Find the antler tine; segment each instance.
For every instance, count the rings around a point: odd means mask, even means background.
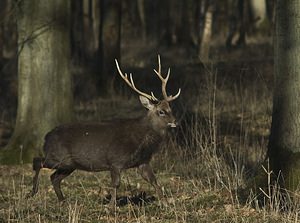
[[[157,75],[158,76],[162,83],[162,93],[165,100],[169,102],[175,100],[180,94],[181,90],[180,88],[178,92],[175,96],[169,95],[171,96],[168,96],[166,91],[166,87],[170,74],[170,68],[168,68],[167,76],[164,78],[161,73],[161,64],[160,55],[158,55],[158,71],[154,69],[154,71]]]
[[[176,95],[174,96],[173,97],[172,95],[168,97],[170,98],[169,101],[172,101],[179,97],[179,96],[181,92],[181,88],[180,87]]]
[[[151,90],[151,96],[157,101],[159,101],[155,96],[153,92]]]
[[[161,64],[160,55],[158,53],[158,67],[159,65],[158,71],[160,75],[161,73]]]
[[[148,94],[141,91],[136,88],[134,83],[133,78],[131,72],[129,75],[129,80],[128,77],[127,73],[123,74],[123,73],[120,68],[118,62],[116,58],[115,60],[116,66],[119,73],[123,80],[127,83],[130,88],[131,88],[139,94],[149,99],[150,100],[154,101],[158,101],[158,99],[154,96],[152,92],[151,91],[151,95]]]

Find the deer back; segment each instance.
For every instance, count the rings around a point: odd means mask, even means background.
[[[44,165],[50,168],[73,169],[80,169],[94,171],[108,170],[112,168],[124,169],[134,167],[149,162],[152,156],[158,149],[166,134],[166,130],[172,127],[176,127],[176,121],[169,106],[169,102],[177,98],[180,93],[180,88],[176,96],[168,96],[166,92],[166,84],[169,78],[170,70],[169,70],[166,78],[162,77],[161,73],[160,58],[159,59],[159,70],[155,71],[162,82],[162,92],[165,99],[159,100],[152,94],[146,94],[136,88],[131,73],[129,80],[127,74],[122,73],[117,62],[117,67],[120,75],[131,88],[140,94],[139,98],[141,103],[148,111],[146,116],[138,119],[120,120],[115,120],[110,122],[92,123],[78,123],[59,126],[46,135],[44,147],[45,157]]]

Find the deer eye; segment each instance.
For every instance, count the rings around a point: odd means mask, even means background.
[[[159,110],[158,112],[159,116],[165,116],[166,114],[164,110]]]

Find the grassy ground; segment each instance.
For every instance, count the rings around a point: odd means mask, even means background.
[[[202,75],[190,74],[200,71],[195,69],[185,72],[191,76],[191,80],[185,79],[182,86],[183,94],[180,101],[176,104],[174,109],[181,122],[181,127],[163,146],[162,151],[153,158],[152,163],[159,182],[165,192],[163,200],[158,200],[152,187],[143,181],[135,169],[123,172],[121,188],[118,190],[119,204],[115,210],[111,210],[107,204],[107,199],[109,191],[110,177],[107,172],[93,173],[77,171],[63,181],[62,189],[67,199],[65,203],[58,203],[49,178],[53,171],[43,170],[40,175],[40,190],[34,198],[25,198],[31,189],[31,184],[33,173],[30,165],[16,166],[0,166],[0,222],[135,222],[298,222],[299,202],[294,201],[284,207],[278,205],[283,198],[277,193],[278,189],[268,184],[265,190],[252,187],[252,180],[265,157],[271,118],[271,99],[272,91],[269,87],[270,80],[263,80],[259,70],[255,72],[240,70],[229,75],[221,69],[220,71],[204,69]],[[108,102],[99,99],[85,104],[79,103],[76,108],[79,120],[95,120],[120,117],[120,113],[128,115],[133,110],[140,114],[139,106],[134,99],[124,97],[120,99],[116,97]],[[200,87],[190,88],[192,82],[200,83]],[[267,168],[263,174],[266,180],[270,174]],[[120,107],[125,109],[120,112]],[[201,75],[201,80],[197,79]]]
[[[68,198],[66,202],[59,204],[49,180],[51,172],[46,170],[42,172],[40,180],[40,191],[35,197],[27,199],[26,195],[30,190],[32,171],[29,165],[10,167],[1,167],[1,173],[0,222],[297,222],[297,210],[289,210],[282,212],[275,207],[271,207],[272,202],[266,197],[266,206],[259,207],[256,195],[247,192],[241,198],[237,187],[242,179],[237,179],[237,175],[224,165],[220,159],[209,155],[202,154],[194,160],[184,161],[181,165],[177,165],[179,159],[165,162],[166,154],[155,157],[153,165],[157,167],[157,176],[161,185],[163,185],[165,196],[164,200],[158,201],[154,196],[155,192],[147,183],[142,180],[135,170],[126,171],[122,178],[122,185],[119,190],[120,206],[115,210],[111,210],[107,204],[106,198],[109,190],[109,175],[105,173],[96,173],[76,172],[62,183],[64,193]],[[193,177],[188,175],[188,171],[192,172]],[[131,199],[131,203],[126,203],[127,199]],[[207,159],[205,163],[198,163]],[[187,165],[192,161],[194,165]],[[145,199],[145,203],[139,199]],[[163,161],[163,166],[159,165]]]

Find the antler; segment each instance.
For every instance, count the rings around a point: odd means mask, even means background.
[[[181,91],[181,90],[179,87],[178,93],[174,96],[170,95],[170,96],[167,95],[166,88],[167,82],[169,78],[170,73],[170,69],[169,67],[168,72],[166,78],[163,78],[161,74],[161,68],[160,55],[158,55],[158,71],[154,69],[154,71],[157,75],[161,81],[162,83],[162,93],[165,100],[169,102],[174,100],[180,95]],[[155,97],[152,92],[151,91],[152,96],[154,96]]]
[[[127,73],[123,74],[119,66],[117,59],[115,59],[115,61],[117,68],[118,71],[123,80],[135,91],[139,94],[149,99],[150,100],[155,101],[159,101],[154,95],[151,91],[151,95],[148,94],[141,91],[136,88],[132,77],[132,73],[129,73],[129,80],[128,77]]]

